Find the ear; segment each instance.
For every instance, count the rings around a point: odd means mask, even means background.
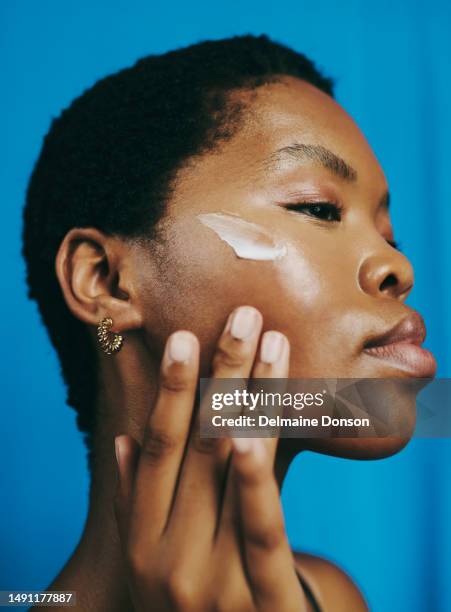
[[[135,292],[136,285],[134,281],[131,248],[124,240],[109,236],[93,228],[74,228],[67,233],[59,248],[55,262],[56,272],[66,303],[73,314],[82,321],[96,326],[103,317],[110,316],[113,321],[113,329],[118,332],[141,328],[143,322],[138,297]]]

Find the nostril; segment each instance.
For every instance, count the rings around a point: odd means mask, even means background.
[[[398,285],[398,281],[397,277],[393,274],[390,274],[386,276],[384,280],[381,284],[379,288],[380,292],[385,292],[389,290]]]

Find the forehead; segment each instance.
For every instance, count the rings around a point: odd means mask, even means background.
[[[353,119],[335,100],[315,87],[296,78],[283,76],[278,81],[265,84],[253,90],[241,90],[233,92],[230,103],[243,103],[244,110],[237,130],[229,140],[220,143],[214,151],[203,154],[187,165],[179,174],[183,184],[186,178],[193,188],[193,182],[199,186],[210,184],[213,178],[217,181],[234,183],[270,181],[280,167],[289,168],[290,155],[277,155],[277,151],[297,145],[312,146],[330,151],[345,162],[358,176],[359,185],[374,192],[374,197],[378,197],[387,187],[385,176],[369,144]]]

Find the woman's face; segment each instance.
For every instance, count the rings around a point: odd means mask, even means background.
[[[282,81],[258,88],[251,94],[241,94],[249,106],[242,128],[216,150],[193,159],[179,174],[163,225],[165,238],[159,263],[142,285],[147,288],[143,297],[149,312],[162,312],[157,327],[154,314],[149,319],[149,336],[161,345],[167,334],[177,328],[188,328],[198,335],[203,349],[202,366],[206,373],[214,344],[231,309],[248,303],[259,309],[264,319],[264,329],[275,329],[287,334],[291,347],[290,378],[326,377],[361,378],[432,376],[434,360],[417,346],[421,340],[421,324],[404,302],[414,282],[410,261],[391,244],[394,238],[388,211],[388,186],[381,167],[357,125],[335,101],[311,85],[287,76]],[[405,320],[395,333],[412,344],[402,350],[368,349],[369,345],[387,342],[386,333]],[[351,444],[350,440],[321,442],[322,449],[333,443],[343,448]],[[263,251],[269,259],[258,260]],[[381,453],[384,442],[378,441]]]

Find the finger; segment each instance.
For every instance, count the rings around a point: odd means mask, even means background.
[[[250,373],[254,359],[262,326],[262,316],[258,310],[250,306],[241,306],[234,310],[228,318],[225,328],[219,339],[212,363],[213,377],[218,378],[247,378]]]
[[[240,512],[240,523],[246,568],[258,610],[266,611],[277,609],[300,610],[305,603],[305,599],[294,569],[294,562],[286,534],[278,487],[272,469],[272,462],[265,446],[259,438],[234,438],[234,449],[232,462]]]
[[[139,454],[139,445],[131,436],[125,435],[120,435],[115,438],[115,451],[117,463],[117,483],[116,494],[114,500],[116,520],[117,520],[118,528],[122,543],[126,541],[126,535],[128,532],[128,523],[130,511],[134,478]]]
[[[255,362],[252,372],[252,378],[249,384],[249,392],[259,392],[261,388],[269,385],[259,384],[259,379],[270,380],[276,379],[274,384],[269,383],[270,391],[284,391],[280,388],[279,379],[283,385],[288,375],[290,346],[286,336],[276,331],[267,331],[262,335],[259,351],[259,355]],[[236,529],[238,510],[236,498],[236,488],[229,472],[223,506],[220,529],[218,535],[220,539],[226,539],[230,537],[230,532]],[[266,446],[270,461],[274,462],[279,437],[275,436],[261,439]]]
[[[271,330],[264,333],[261,339],[259,357],[254,366],[252,373],[252,379],[250,383],[250,390],[257,388],[264,390],[265,392],[265,388],[273,393],[283,394],[286,387],[286,380],[289,374],[290,345],[288,338],[283,334],[277,331]],[[274,461],[278,442],[278,435],[274,435],[264,439],[271,461]],[[259,379],[268,380],[268,383],[259,384]]]
[[[191,541],[196,543],[197,548],[210,546],[218,524],[219,510],[224,489],[225,477],[231,447],[228,438],[199,438],[199,426],[197,422],[191,433],[190,440],[181,474],[180,484],[169,526],[175,540],[184,541],[188,533]],[[262,325],[262,317],[255,308],[245,306],[237,309],[230,315],[217,346],[217,350],[213,359],[213,375],[218,378],[248,379],[254,360]]]
[[[166,345],[161,365],[158,397],[154,408],[150,413],[144,434],[134,484],[134,489],[130,528],[131,546],[144,547],[150,546],[163,532],[170,512],[181,463],[189,433],[193,410],[197,383],[199,354],[199,346],[197,338],[189,331],[178,331],[170,336]]]

